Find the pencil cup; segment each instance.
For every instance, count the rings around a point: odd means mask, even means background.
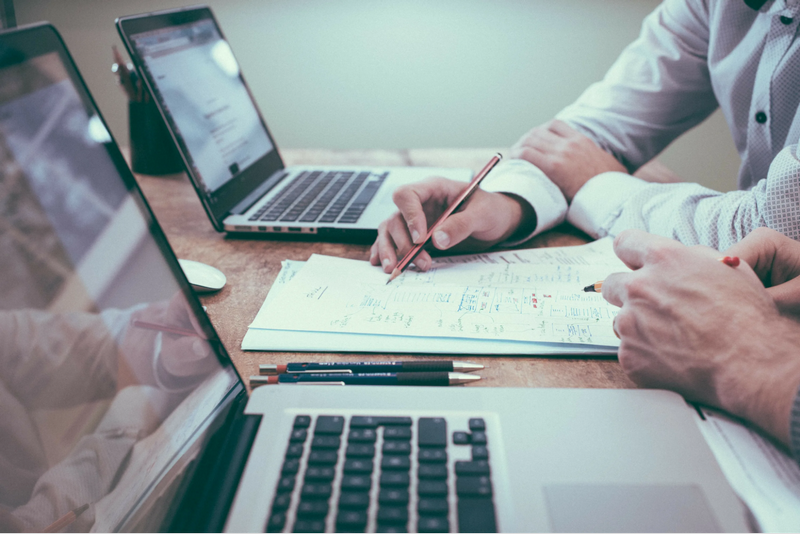
[[[152,100],[140,102],[134,101],[129,101],[129,125],[130,131],[131,165],[132,169],[135,173],[151,175],[161,175],[177,173],[184,170],[183,162],[167,129],[158,108]]]

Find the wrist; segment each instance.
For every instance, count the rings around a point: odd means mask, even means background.
[[[511,241],[515,241],[519,239],[532,234],[536,228],[537,222],[536,214],[530,204],[519,196],[507,193],[499,193],[507,199],[507,206],[509,217],[508,229],[504,234],[500,242]]]
[[[583,187],[587,183],[596,175],[590,175],[592,176],[581,177],[570,183],[566,184],[562,190],[562,192],[568,204],[571,204],[574,198],[577,194]]]
[[[790,422],[792,408],[800,386],[800,333],[795,323],[779,315],[761,330],[761,335],[752,337],[730,361],[722,380],[717,384],[720,406],[729,412],[753,423],[786,445],[790,445]]]

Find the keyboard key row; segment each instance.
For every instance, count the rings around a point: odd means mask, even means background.
[[[371,172],[356,173],[349,171],[332,171],[325,173],[321,171],[305,172],[296,176],[283,190],[259,208],[248,220],[271,222],[277,221],[288,222],[298,221],[307,223],[316,221],[325,222],[334,222],[355,223],[387,177],[387,172],[367,182]]]
[[[310,439],[308,431],[313,425],[309,416],[297,416],[294,422],[266,530],[274,533],[286,528],[288,511],[294,511],[294,523],[288,523],[295,532],[323,531],[326,525],[325,519],[332,513],[336,532],[363,532],[367,524],[373,480],[377,480],[377,532],[404,532],[408,529],[411,480],[416,475],[417,532],[449,532],[449,519],[447,449],[447,424],[444,418],[418,418],[416,426],[417,443],[414,447],[410,441],[414,435],[412,418],[351,417],[345,443],[341,476],[337,479],[337,465],[346,423],[345,418],[337,416],[318,416],[313,426],[314,432]],[[473,417],[464,445],[470,445],[475,434],[479,435],[478,444],[472,443],[472,461],[458,460],[454,462],[455,483],[453,488],[457,498],[458,529],[465,532],[496,531],[490,468],[485,436],[485,421]],[[298,502],[295,509],[291,508],[292,495],[297,485],[296,475],[302,472],[302,462],[306,440],[310,444],[303,479],[297,492]],[[338,497],[332,506],[333,484],[338,481]],[[377,479],[373,479],[376,462],[380,465]],[[458,445],[457,432],[453,432],[453,443]],[[380,445],[380,456],[376,458],[376,444]],[[412,467],[413,451],[418,462]]]

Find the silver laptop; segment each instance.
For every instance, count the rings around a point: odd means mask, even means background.
[[[746,530],[745,514],[700,434],[695,411],[677,395],[665,391],[559,389],[267,386],[256,389],[250,398],[152,214],[56,30],[47,24],[0,33],[0,322],[0,527],[6,531],[239,531],[268,532],[721,531]]]
[[[184,160],[188,173],[213,224],[218,231],[239,232],[318,234],[320,238],[343,239],[374,239],[379,223],[396,210],[391,195],[398,187],[433,176],[442,176],[467,182],[472,176],[470,169],[449,169],[402,167],[342,167],[320,166],[286,167],[247,87],[238,63],[211,10],[205,6],[121,18],[116,21],[120,35],[157,104]]]

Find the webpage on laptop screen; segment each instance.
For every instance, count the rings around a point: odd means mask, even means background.
[[[260,119],[254,104],[242,80],[238,64],[227,42],[223,40],[212,21],[204,20],[175,27],[132,35],[133,44],[155,83],[156,96],[168,114],[174,131],[179,135],[188,151],[189,162],[206,193],[212,193],[274,148]]]

